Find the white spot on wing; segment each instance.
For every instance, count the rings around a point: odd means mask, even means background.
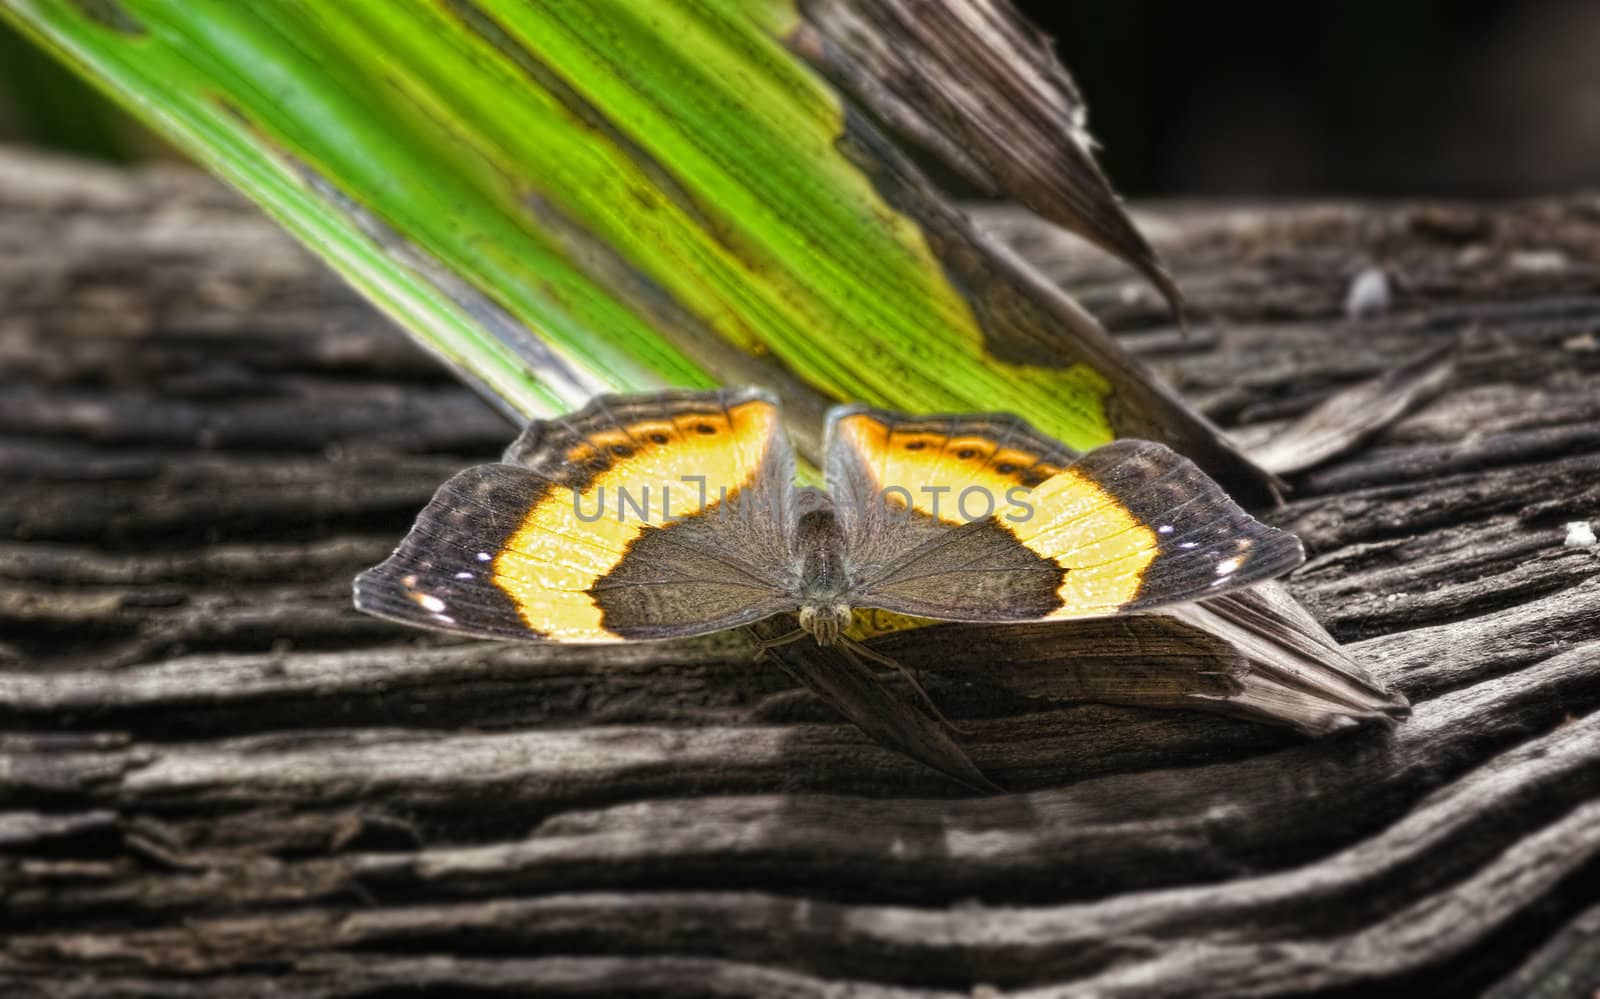
[[[461,571],[454,574],[454,578],[460,580],[469,580],[473,578],[474,574],[468,571]]]
[[[1231,574],[1239,568],[1240,562],[1239,558],[1229,558],[1218,563],[1215,570],[1216,574],[1220,577],[1226,576]]]
[[[1566,523],[1566,535],[1563,543],[1565,547],[1577,547],[1586,548],[1596,546],[1597,538],[1592,525],[1589,521],[1575,521]]]
[[[1160,525],[1157,529],[1158,533],[1163,535],[1170,534],[1174,531],[1174,527],[1171,525]]]
[[[426,610],[436,614],[443,612],[447,605],[443,600],[431,594],[412,592],[410,597]]]
[[[492,555],[487,552],[480,551],[476,555],[477,560],[481,562],[487,562],[492,559]]]

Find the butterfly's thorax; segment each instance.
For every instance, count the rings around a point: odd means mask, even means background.
[[[795,548],[799,569],[800,626],[824,646],[832,644],[851,620],[851,610],[846,600],[848,587],[844,536],[831,505],[824,494],[813,493],[805,497],[796,529]]]

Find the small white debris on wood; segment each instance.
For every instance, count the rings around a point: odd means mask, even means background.
[[[1508,262],[1512,269],[1531,273],[1546,273],[1563,270],[1570,264],[1567,256],[1559,250],[1549,249],[1516,251],[1510,254]]]
[[[1594,547],[1598,542],[1592,524],[1587,520],[1568,522],[1565,526],[1567,532],[1563,543],[1565,547],[1586,548]]]
[[[1378,267],[1368,267],[1357,274],[1350,284],[1345,300],[1344,309],[1347,317],[1356,320],[1368,318],[1387,312],[1392,302],[1389,280],[1385,272]]]

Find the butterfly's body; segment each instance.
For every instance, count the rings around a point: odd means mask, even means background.
[[[833,645],[852,621],[845,539],[829,498],[818,490],[807,490],[801,494],[802,511],[796,523],[795,546],[798,566],[797,583],[794,595],[798,605],[798,625],[821,645]]]
[[[781,613],[796,613],[802,630],[824,646],[838,643],[858,607],[949,621],[1022,622],[1115,614],[1214,595],[1287,571],[1303,559],[1297,539],[1252,520],[1194,465],[1157,443],[1123,440],[1079,457],[1013,416],[995,415],[912,417],[853,406],[830,412],[825,457],[826,491],[796,488],[794,462],[773,398],[757,390],[602,397],[577,414],[530,425],[499,464],[469,468],[441,488],[394,555],[356,580],[356,606],[406,623],[486,637],[589,644],[680,637],[739,627]]]

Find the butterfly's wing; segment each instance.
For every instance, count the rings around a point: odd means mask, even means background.
[[[873,410],[843,409],[830,418],[826,469],[844,530],[851,603],[942,620],[1002,622],[1101,616],[1211,596],[1283,573],[1304,560],[1297,538],[1253,520],[1191,462],[1158,443],[1118,441],[1071,462],[1069,452],[1016,419],[908,418]]]
[[[1012,414],[910,416],[858,405],[830,410],[825,444],[825,472],[845,541],[851,580],[879,580],[904,563],[910,554],[945,537],[951,529],[970,518],[962,516],[962,494],[969,496],[968,513],[979,514],[989,498],[1003,501],[1027,492],[1060,471],[1077,455]],[[1027,559],[996,544],[989,557],[990,572],[981,580],[970,574],[966,584],[986,587],[982,602],[1017,606],[1018,589],[1029,586]],[[858,591],[851,596],[857,606],[885,606],[867,603]]]
[[[915,550],[969,518],[961,516],[961,494],[974,489],[1003,501],[1013,491],[1026,493],[1074,461],[1076,454],[1011,414],[974,414],[917,417],[861,406],[842,406],[830,410],[825,442],[825,475],[851,560],[859,578],[877,577]],[[978,493],[969,493],[968,512],[981,513]]]
[[[413,625],[482,636],[582,643],[681,637],[743,625],[793,608],[794,460],[773,398],[754,390],[601,397],[576,414],[533,423],[507,451],[504,462],[467,469],[442,485],[392,557],[357,578],[354,602],[364,611]]]

